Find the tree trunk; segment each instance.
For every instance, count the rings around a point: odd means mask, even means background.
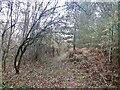
[[[10,7],[11,11],[10,14],[11,12],[10,17],[11,15],[11,23],[10,32],[8,40],[8,43],[6,48],[4,52],[3,53],[2,59],[3,63],[3,71],[5,71],[6,67],[6,60],[8,56],[10,45],[11,39],[13,32],[12,19],[12,11],[13,9],[12,10],[13,6],[12,8],[13,5],[11,1],[11,9]]]
[[[73,46],[73,50],[75,51],[76,44],[75,46],[76,39],[76,36],[74,32],[74,37]]]
[[[15,57],[14,63],[14,67],[17,74],[19,74],[19,68],[20,64],[19,64],[23,55],[22,53],[23,53],[21,49],[21,47],[19,47],[17,53]]]
[[[23,55],[25,52],[27,47],[33,43],[34,42],[30,40],[30,41],[27,42],[23,41],[23,42],[20,46],[17,51],[17,53],[15,57],[14,63],[14,67],[17,74],[19,74],[19,70],[21,62],[21,60],[23,56]]]
[[[52,55],[54,58],[55,54],[54,56],[55,50],[54,46],[52,46],[52,47]]]
[[[6,64],[5,55],[6,55],[5,51],[3,51],[2,58],[3,66],[2,64],[3,70],[4,72],[6,68]]]
[[[15,57],[14,63],[14,67],[17,74],[19,74],[19,70],[22,58],[24,53],[25,53],[26,49],[26,47],[22,46],[21,45],[18,49],[17,53]],[[24,48],[23,50],[21,49]]]
[[[111,27],[109,30],[109,62],[111,63],[112,58],[111,55],[111,51],[112,53],[111,48],[112,50],[111,41]]]
[[[118,72],[119,76],[118,83],[118,88],[120,88],[119,84],[120,86],[120,0],[118,3]]]

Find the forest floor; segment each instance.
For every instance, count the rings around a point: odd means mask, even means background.
[[[35,62],[36,61],[31,62],[27,62],[27,64],[22,64],[20,68],[20,74],[15,74],[15,72],[12,64],[8,64],[6,71],[2,73],[2,87],[13,88],[46,88],[51,88],[55,87],[60,88],[77,88],[98,87],[116,87],[118,75],[117,74],[117,67],[116,65],[117,63],[115,59],[114,62],[110,63],[103,57],[95,56],[95,53],[94,56],[89,56],[89,59],[87,60],[81,60],[81,61],[76,63],[76,64],[73,62],[71,62],[66,59],[67,53],[64,53],[59,56],[40,62],[39,61]]]

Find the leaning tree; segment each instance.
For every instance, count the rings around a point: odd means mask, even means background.
[[[22,41],[19,46],[17,52],[15,56],[14,62],[14,66],[16,73],[19,73],[20,63],[21,65],[21,60],[28,47],[29,46],[36,42],[39,38],[43,37],[52,30],[55,25],[59,23],[62,23],[62,18],[61,11],[64,11],[64,6],[62,6],[58,5],[58,1],[57,0],[51,1],[52,0],[47,1],[47,2],[43,0],[42,2],[36,2],[33,4],[32,4],[29,2],[26,3],[27,7],[24,13],[24,20],[23,20],[24,22],[21,27],[23,27],[22,30],[23,30],[22,35]],[[32,11],[31,9],[32,6]]]

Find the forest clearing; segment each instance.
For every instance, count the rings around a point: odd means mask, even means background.
[[[0,65],[0,88],[5,89],[12,88],[12,89],[16,88],[20,89],[24,88],[26,89],[35,88],[33,89],[40,88],[105,88],[105,90],[119,90],[120,84],[120,77],[119,79],[120,71],[120,11],[120,2],[94,2],[94,0],[90,2],[86,2],[71,0],[27,0],[23,1],[19,0],[4,0],[0,2],[0,54],[1,60]]]

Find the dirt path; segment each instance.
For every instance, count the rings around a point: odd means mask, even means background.
[[[78,70],[78,69],[75,65],[74,63],[70,62],[69,63],[66,59],[66,55],[68,54],[63,54],[59,56],[54,58],[55,59],[50,60],[52,61],[47,62],[47,66],[45,67],[44,68],[41,73],[45,76],[45,77],[50,78],[48,82],[52,82],[50,81],[54,79],[54,81],[52,83],[54,82],[55,83],[51,86],[56,87],[67,87],[71,88],[72,86],[72,88],[79,87],[82,85],[83,86],[85,82],[82,79],[86,79],[86,76],[83,75],[86,75]],[[82,84],[81,81],[81,79],[82,80]]]

